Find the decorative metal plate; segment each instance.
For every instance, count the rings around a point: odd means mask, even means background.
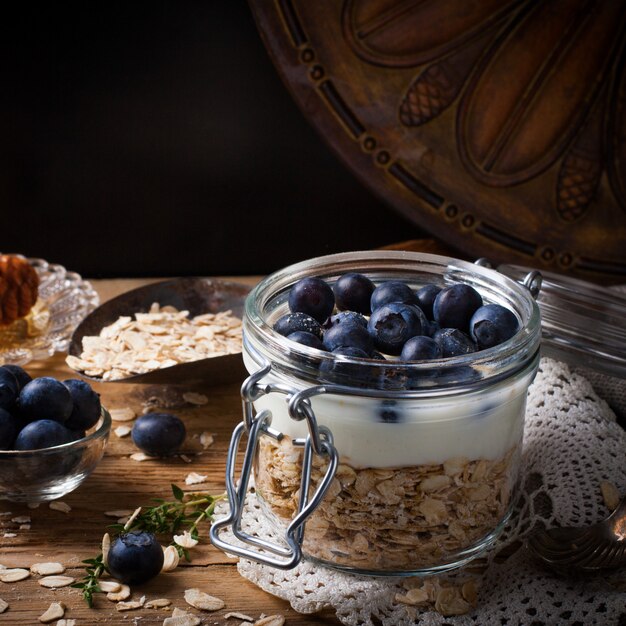
[[[444,241],[474,257],[487,256],[498,262],[515,262],[607,282],[624,281],[626,267],[626,3],[601,0],[554,0],[546,3],[529,0],[315,0],[250,0],[260,31],[273,60],[306,115],[361,180],[396,209]]]

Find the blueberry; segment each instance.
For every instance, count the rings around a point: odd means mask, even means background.
[[[70,431],[57,421],[45,419],[34,421],[29,423],[19,432],[15,441],[15,450],[31,450],[52,447],[68,443],[71,439]]]
[[[442,358],[442,352],[438,343],[430,337],[424,336],[415,336],[407,340],[402,349],[400,356],[400,361],[412,361],[429,360]]]
[[[107,569],[113,577],[128,585],[135,585],[144,583],[158,575],[163,567],[164,557],[163,550],[153,533],[136,530],[118,536],[111,544],[107,558]]]
[[[315,335],[309,332],[303,331],[295,331],[287,336],[287,339],[309,347],[315,348],[321,350],[325,350],[324,344],[323,344],[321,339]]]
[[[333,326],[325,332],[323,342],[326,349],[332,352],[340,347],[353,347],[358,348],[369,354],[374,347],[372,339],[367,329],[360,325],[356,324],[341,324]]]
[[[425,328],[428,323],[423,313],[419,307],[401,303],[390,303],[378,308],[372,313],[368,325],[368,330],[373,339],[376,348],[386,354],[399,355],[405,342],[411,337],[423,334]]]
[[[53,420],[64,424],[71,415],[73,408],[72,398],[69,390],[64,384],[51,377],[41,377],[31,381],[20,391],[18,399],[20,413],[27,421],[42,420]]]
[[[132,439],[136,446],[148,455],[155,456],[167,456],[173,454],[182,444],[186,436],[185,424],[175,415],[166,413],[149,413],[138,417],[132,429]]]
[[[4,409],[0,409],[0,450],[8,450],[13,449],[14,442],[17,434],[18,434],[18,429],[17,420],[8,412]]]
[[[71,430],[67,429],[70,434],[70,441],[75,441],[83,438],[87,435],[85,430]]]
[[[463,332],[455,328],[444,328],[439,330],[434,334],[433,338],[440,348],[444,358],[458,356],[471,353],[476,351],[476,347],[472,340]]]
[[[330,286],[323,280],[317,277],[308,277],[300,280],[293,285],[289,293],[288,300],[289,308],[292,313],[301,312],[308,314],[322,324],[330,315],[334,307],[334,293]]]
[[[418,304],[428,319],[433,320],[434,319],[433,312],[433,304],[436,297],[442,289],[439,285],[433,284],[428,284],[416,291],[416,296]]]
[[[366,387],[369,386],[369,371],[366,364],[358,364],[346,362],[338,359],[325,361],[320,365],[320,375],[323,381]],[[353,358],[369,358],[369,354],[359,348],[350,346],[341,346],[333,350],[332,354]]]
[[[100,417],[101,409],[100,397],[91,387],[87,382],[77,379],[70,379],[63,382],[69,391],[73,402],[73,408],[69,418],[65,423],[66,427],[71,430],[80,430],[84,431],[90,428],[96,424]]]
[[[328,323],[329,327],[335,326],[339,324],[356,324],[367,328],[367,318],[363,315],[354,311],[342,311],[330,317]]]
[[[10,371],[15,377],[17,381],[18,385],[18,391],[20,390],[33,379],[23,368],[18,365],[12,364],[6,364],[0,368],[1,369],[6,369]]]
[[[426,336],[433,337],[436,331],[440,329],[440,327],[438,323],[434,321],[428,321],[428,326],[424,329],[424,333]]]
[[[369,355],[363,350],[359,348],[350,346],[342,346],[333,350],[332,354],[345,356],[352,358],[369,358]]]
[[[402,421],[402,417],[400,412],[397,408],[397,404],[395,400],[383,400],[381,404],[380,409],[377,416],[379,421],[385,423],[397,423]]]
[[[479,293],[472,287],[468,285],[458,283],[453,285],[443,288],[434,300],[433,309],[434,318],[441,328],[456,328],[467,332],[470,320],[475,311],[482,305],[482,299]]]
[[[11,410],[15,405],[16,400],[19,393],[19,384],[17,379],[11,370],[4,366],[0,368],[0,408]]]
[[[286,314],[277,320],[273,327],[275,331],[284,336],[287,336],[292,333],[298,331],[302,331],[312,333],[321,339],[322,331],[320,323],[309,315],[300,312]]]
[[[348,273],[341,276],[336,282],[334,286],[335,301],[339,310],[348,310],[367,315],[371,312],[370,304],[370,300],[375,287],[374,283],[368,278],[362,274],[356,273]]]
[[[406,283],[399,281],[387,281],[378,285],[372,294],[371,299],[371,310],[374,311],[384,305],[392,303],[417,304],[417,299],[412,289]]]
[[[489,304],[483,306],[476,310],[470,321],[470,334],[476,343],[479,349],[485,349],[499,344],[509,339],[518,331],[519,325],[518,321],[514,313],[507,308],[497,304]]]

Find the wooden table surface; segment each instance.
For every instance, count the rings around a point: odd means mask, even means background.
[[[185,420],[189,439],[206,430],[214,435],[214,444],[187,463],[179,458],[138,462],[128,457],[137,450],[129,437],[121,438],[112,433],[104,457],[94,472],[79,488],[61,499],[72,507],[68,514],[50,508],[46,503],[31,511],[26,505],[0,501],[0,513],[11,511],[11,515],[0,516],[0,564],[9,567],[28,567],[36,562],[57,561],[65,565],[67,575],[82,578],[81,560],[97,556],[106,526],[115,521],[103,514],[106,510],[133,509],[141,505],[150,505],[152,497],[171,499],[170,483],[174,483],[189,491],[205,490],[216,495],[224,491],[224,462],[232,428],[241,420],[240,381],[226,386],[208,387],[202,390],[209,399],[208,405],[194,407],[182,401],[170,410]],[[262,615],[282,614],[290,626],[309,624],[340,624],[331,610],[314,615],[301,615],[292,610],[286,602],[262,591],[237,573],[235,560],[227,557],[208,542],[207,525],[202,530],[203,542],[192,551],[193,562],[181,564],[174,572],[162,574],[134,591],[133,599],[145,595],[147,599],[165,597],[171,600],[173,606],[201,615],[204,624],[239,624],[241,620],[223,618],[229,612],[240,612],[257,619]],[[39,624],[38,617],[55,601],[62,601],[67,607],[65,618],[77,620],[76,625],[138,623],[144,626],[159,624],[171,613],[164,610],[143,609],[122,613],[102,594],[97,594],[93,610],[87,607],[78,589],[66,588],[51,590],[39,587],[35,575],[26,580],[10,584],[0,583],[0,598],[9,603],[8,611],[0,615],[0,624]],[[150,396],[166,397],[175,405],[185,389],[109,383],[94,385],[107,409],[129,407],[141,414],[143,401]],[[183,597],[184,589],[196,587],[225,600],[225,609],[212,613],[203,613],[187,605]],[[50,375],[62,380],[77,376],[64,363],[65,354],[58,354],[49,360],[29,363],[26,368],[32,377]],[[91,281],[103,300],[149,281],[120,279]],[[192,470],[208,476],[206,484],[185,487],[185,478]],[[27,514],[32,520],[30,529],[20,529],[10,518]],[[254,284],[255,278],[233,280]],[[2,537],[6,533],[16,533],[14,538]]]

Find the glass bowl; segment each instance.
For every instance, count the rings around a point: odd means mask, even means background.
[[[103,407],[100,420],[85,437],[62,445],[42,449],[18,451],[16,450],[0,451],[0,500],[8,500],[16,502],[42,502],[59,498],[76,489],[93,471],[103,456],[111,428],[111,417]]]
[[[28,260],[38,273],[40,282],[38,299],[30,313],[24,318],[16,320],[12,325],[0,327],[0,364],[10,363],[23,365],[32,360],[48,358],[55,353],[67,350],[73,332],[78,325],[99,303],[99,298],[92,285],[78,274],[67,270],[61,265],[49,263],[43,259],[29,258]]]

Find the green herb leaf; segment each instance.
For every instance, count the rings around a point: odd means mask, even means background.
[[[171,484],[171,487],[174,497],[177,501],[182,502],[182,501],[184,497],[184,492],[181,488],[174,484]]]

